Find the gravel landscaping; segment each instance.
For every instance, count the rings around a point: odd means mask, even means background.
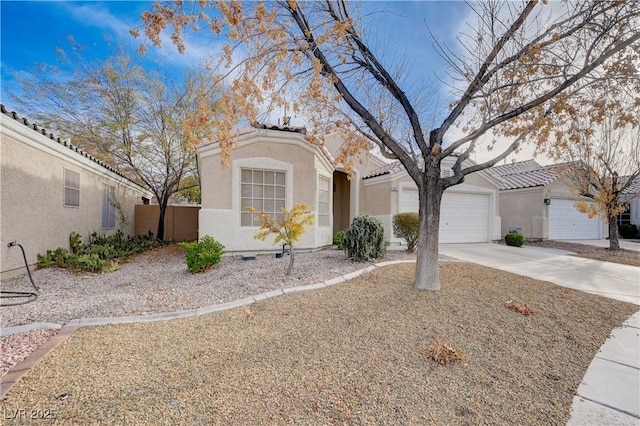
[[[232,301],[278,289],[317,283],[365,268],[370,265],[346,260],[342,251],[331,248],[315,252],[297,253],[293,274],[287,277],[284,273],[289,261],[288,256],[277,260],[274,255],[261,255],[252,261],[244,261],[237,257],[224,257],[219,265],[208,271],[198,274],[189,273],[184,262],[184,250],[177,245],[170,245],[135,256],[121,266],[119,271],[104,274],[78,273],[64,269],[53,268],[41,269],[33,272],[34,281],[41,289],[38,299],[34,302],[22,305],[1,307],[0,328],[36,323],[52,323],[62,325],[73,319],[114,317],[172,312],[200,308]],[[50,330],[46,333],[30,332],[0,338],[2,349],[0,356],[0,375],[6,373],[13,365],[22,360],[45,340],[44,336],[50,337],[54,332]],[[2,281],[2,290],[28,291],[32,290],[27,275]],[[415,254],[408,254],[403,251],[388,251],[387,256],[379,261],[415,259]]]
[[[151,323],[81,328],[45,358],[9,392],[0,407],[4,413],[37,410],[54,413],[59,424],[204,424],[567,424],[573,396],[592,358],[612,330],[637,310],[636,306],[468,263],[442,262],[441,267],[442,291],[423,292],[413,288],[413,264],[388,266],[339,285],[265,300],[242,308],[201,317]],[[463,360],[443,367],[426,356],[428,346],[440,338],[461,352]],[[508,300],[526,305],[539,313],[526,316],[504,307]],[[2,424],[26,424],[8,419]]]

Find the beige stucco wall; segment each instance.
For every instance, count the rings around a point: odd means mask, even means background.
[[[202,196],[202,206],[199,216],[199,236],[211,235],[223,244],[227,253],[247,253],[282,249],[273,244],[273,236],[262,242],[253,238],[259,228],[240,226],[239,179],[241,168],[248,168],[286,171],[286,208],[290,209],[295,204],[308,204],[316,219],[313,225],[309,227],[297,247],[303,249],[309,249],[330,245],[332,241],[332,222],[327,226],[318,226],[317,217],[318,177],[322,176],[329,179],[331,189],[333,181],[333,167],[320,148],[307,142],[302,134],[275,130],[253,129],[242,132],[238,138],[237,145],[232,151],[228,168],[221,167],[221,154],[216,144],[201,147],[198,154]],[[332,204],[328,209],[332,212]]]
[[[548,216],[547,211],[548,207],[544,205],[545,191],[543,187],[535,187],[533,188],[510,190],[505,190],[500,192],[500,215],[502,219],[501,233],[503,236],[508,232],[510,228],[521,228],[521,233],[527,238],[548,238]]]
[[[10,241],[18,241],[25,249],[29,264],[36,264],[36,254],[60,247],[69,248],[69,234],[74,231],[80,233],[86,240],[92,231],[111,233],[120,228],[126,234],[134,234],[134,205],[142,202],[142,196],[151,196],[129,181],[109,171],[82,155],[73,151],[20,122],[0,113],[1,144],[0,151],[0,209],[1,213],[0,260],[2,276],[7,277],[24,271],[24,263],[19,247],[6,247]],[[120,222],[116,211],[116,229],[102,230],[102,203],[104,184],[115,186],[116,196],[121,205],[126,222]],[[80,173],[80,207],[64,207],[64,168]]]
[[[391,244],[402,244],[403,240],[393,237],[392,224],[393,217],[399,210],[400,197],[404,190],[417,188],[416,184],[407,173],[404,171],[396,174],[378,176],[363,181],[364,194],[361,212],[372,214],[381,220],[385,228],[385,240]],[[501,230],[500,205],[497,187],[496,183],[492,181],[481,172],[477,172],[465,177],[464,183],[448,188],[445,193],[453,192],[466,193],[480,193],[489,195],[490,216],[488,226],[489,240],[499,239]],[[450,168],[453,163],[454,159],[446,159],[443,163],[443,169]]]

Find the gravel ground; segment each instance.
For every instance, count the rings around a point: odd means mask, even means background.
[[[283,274],[289,261],[288,257],[276,260],[275,255],[257,256],[256,261],[243,261],[238,258],[224,257],[218,266],[204,273],[192,274],[188,272],[184,263],[184,250],[177,245],[169,245],[134,257],[122,265],[119,271],[106,274],[76,273],[65,269],[50,268],[33,271],[33,278],[42,291],[35,302],[17,306],[4,306],[0,308],[0,328],[41,322],[63,324],[73,319],[84,318],[109,317],[162,313],[201,308],[235,300],[277,289],[316,283],[364,268],[367,264],[355,263],[345,259],[342,251],[329,249],[308,253],[297,253],[293,274],[288,277]],[[21,361],[47,339],[42,336],[52,336],[56,332],[50,330],[46,333],[29,332],[0,338],[2,349],[0,356],[0,375],[6,373],[12,366]],[[32,289],[27,276],[1,281],[2,290],[28,291]],[[415,259],[415,254],[408,254],[403,251],[389,251],[381,261],[407,259]]]
[[[34,280],[41,290],[37,301],[23,305],[1,308],[0,326],[5,327],[40,322],[63,324],[73,319],[151,314],[194,309],[236,300],[277,289],[317,283],[364,268],[370,265],[346,260],[342,251],[331,248],[314,252],[296,253],[293,274],[287,277],[284,273],[289,261],[288,256],[277,260],[274,255],[260,255],[253,261],[243,261],[238,257],[223,257],[221,263],[214,268],[199,274],[189,273],[184,262],[184,250],[177,245],[171,245],[138,255],[121,265],[118,271],[104,274],[76,273],[66,269],[50,268],[37,270],[33,274]],[[2,290],[32,290],[27,275],[2,281]],[[379,261],[406,259],[415,259],[415,254],[408,254],[403,251],[388,251],[387,256]]]
[[[405,264],[386,267],[337,286],[265,300],[247,307],[206,316],[164,322],[81,328],[39,364],[12,389],[0,406],[3,413],[53,413],[59,424],[405,424],[567,424],[572,398],[591,360],[612,330],[637,310],[637,306],[569,289],[469,263],[446,262],[441,264],[441,292],[422,292],[413,287],[414,266]],[[443,339],[462,353],[464,361],[441,367],[425,355],[426,349],[434,339]],[[540,312],[526,317],[503,306],[509,300],[524,303]],[[25,421],[7,419],[2,424],[29,424]],[[32,424],[48,424],[38,419]]]

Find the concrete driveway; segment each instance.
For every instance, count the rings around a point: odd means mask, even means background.
[[[526,247],[517,248],[494,243],[476,243],[474,244],[441,244],[439,248],[440,254],[507,271],[517,274],[555,283],[562,286],[640,305],[640,268],[632,266],[587,259],[571,256],[569,252],[562,250],[533,247]]]

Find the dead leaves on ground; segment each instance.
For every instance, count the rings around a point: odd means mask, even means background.
[[[455,349],[443,340],[436,340],[422,353],[432,359],[439,364],[443,365],[447,365],[456,361],[464,361],[462,351]],[[466,367],[466,362],[462,365]]]
[[[525,316],[534,315],[539,313],[539,310],[532,308],[529,307],[525,304],[515,302],[511,300],[506,302],[505,302],[504,306],[508,308]]]

